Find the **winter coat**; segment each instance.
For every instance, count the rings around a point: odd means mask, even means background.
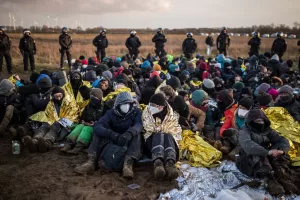
[[[217,49],[225,49],[229,47],[230,45],[230,40],[231,40],[228,34],[221,33],[217,38]]]
[[[21,94],[19,95],[28,96],[34,94],[39,94],[39,92],[40,92],[38,87],[37,84],[28,84],[30,85],[25,85],[17,88],[17,93]]]
[[[36,50],[36,45],[34,39],[30,36],[24,36],[20,39],[19,48],[21,52],[24,52],[35,53],[37,49]]]
[[[61,47],[62,50],[69,50],[72,46],[72,37],[70,35],[66,34],[61,34],[59,37],[59,43]]]
[[[85,108],[83,111],[81,116],[80,119],[90,123],[90,122],[94,122],[98,121],[101,116],[102,116],[103,112],[103,105],[102,103],[98,105],[94,105],[90,102]]]
[[[234,77],[235,76],[235,72],[232,70],[225,70],[223,71],[222,71],[221,75],[223,80],[225,81],[229,80],[229,79]]]
[[[11,47],[11,41],[9,37],[4,32],[3,35],[0,35],[0,52],[2,52],[9,51]]]
[[[260,49],[261,39],[258,37],[255,37],[251,38],[249,42],[248,41],[248,45],[250,46],[250,52],[255,52],[259,50]]]
[[[189,115],[187,119],[188,119],[189,122],[192,119],[190,118],[195,118],[196,120],[196,124],[195,124],[198,129],[198,130],[202,130],[203,129],[206,117],[206,115],[202,110],[195,107],[189,104],[188,106],[189,108]]]
[[[279,61],[279,60],[272,59],[268,61],[268,67],[270,67],[271,68],[273,72],[272,71],[271,77],[275,76],[280,77],[282,73],[280,72],[282,71],[281,67],[282,67]]]
[[[213,46],[214,40],[211,36],[207,36],[206,40],[205,41],[206,45],[211,46]]]
[[[165,36],[165,35],[158,33],[152,38],[152,42],[156,43],[155,44],[155,48],[159,49],[164,48],[164,45],[167,41],[166,37]]]
[[[275,39],[272,45],[271,53],[273,54],[277,54],[279,55],[284,53],[285,51],[286,53],[287,47],[287,41],[286,43],[285,39],[281,38],[276,38],[278,39]]]
[[[257,109],[250,112],[246,120],[245,125],[239,133],[238,143],[239,149],[238,155],[236,162],[237,167],[240,171],[249,176],[253,176],[257,165],[262,159],[267,158],[270,149],[276,149],[281,150],[287,153],[289,151],[290,147],[288,140],[281,136],[274,130],[270,128],[270,121],[262,111]],[[259,133],[255,131],[252,126],[253,121],[258,118],[262,118],[265,122],[265,126],[263,132]]]
[[[93,45],[96,47],[98,48],[96,49],[104,49],[108,47],[108,41],[106,37],[106,36],[99,35],[95,37],[93,41]]]
[[[128,48],[126,49],[137,50],[141,45],[141,43],[138,37],[134,36],[130,36],[126,41],[125,46]]]
[[[237,128],[236,125],[235,120],[235,116],[238,106],[236,103],[235,105],[234,105],[230,108],[224,111],[224,115],[225,119],[224,123],[221,128],[220,131],[220,136],[223,137],[223,132],[228,129],[231,128]]]
[[[179,114],[173,111],[172,107],[168,104],[167,105],[167,111],[166,116],[165,116],[163,121],[159,118],[154,119],[153,115],[150,112],[148,107],[147,106],[143,112],[142,117],[142,119],[143,125],[146,132],[144,135],[144,139],[146,140],[153,134],[160,132],[160,133],[171,134],[176,141],[180,141],[182,139],[181,136],[182,129],[179,123]]]
[[[51,94],[52,90],[51,88],[49,91],[44,94],[39,93],[37,94],[33,94],[28,97],[25,104],[26,115],[29,117],[38,112],[43,111],[45,110],[51,98]]]
[[[191,38],[186,38],[183,43],[182,46],[182,51],[185,53],[195,53],[195,52],[197,48],[197,43],[195,39]]]
[[[286,109],[294,119],[300,123],[300,102],[296,101],[296,100],[292,98],[286,101],[282,101],[280,98],[278,101],[275,105],[275,106],[280,107],[282,107]]]

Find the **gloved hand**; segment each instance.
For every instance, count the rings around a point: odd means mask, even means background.
[[[132,138],[133,137],[131,133],[130,132],[126,132],[122,134],[121,134],[118,140],[118,146],[127,146],[130,141]]]
[[[238,130],[233,128],[230,128],[226,130],[223,132],[223,137],[230,137],[238,133]]]
[[[109,135],[109,139],[111,139],[114,143],[118,143],[118,140],[120,136],[120,134],[115,132],[111,131]]]

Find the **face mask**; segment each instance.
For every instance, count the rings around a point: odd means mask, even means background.
[[[97,105],[101,103],[101,100],[97,98],[93,97],[91,98],[91,102],[93,105]]]
[[[232,69],[232,67],[228,67],[225,69],[230,70]]]
[[[151,114],[154,115],[160,112],[161,112],[157,107],[153,106],[149,106],[148,108]]]
[[[265,124],[263,124],[253,123],[253,128],[260,133],[262,133],[263,132],[265,128]]]
[[[244,117],[245,119],[247,115],[249,111],[250,110],[241,109],[239,107],[238,111],[238,115],[239,117],[244,119]]]
[[[281,95],[280,100],[284,101],[288,101],[292,99],[292,97],[290,96],[282,96]]]
[[[62,102],[62,100],[53,99],[54,104],[56,104],[60,106],[61,106]]]
[[[120,106],[120,110],[124,113],[127,114],[128,113],[130,108],[130,104],[124,104]]]
[[[72,86],[78,86],[81,81],[80,79],[72,79],[71,82]]]

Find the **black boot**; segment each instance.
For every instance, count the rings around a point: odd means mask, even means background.
[[[28,146],[28,148],[31,153],[36,152],[37,152],[38,149],[37,144],[38,143],[37,139],[33,139],[29,136],[25,136],[24,138],[23,136],[24,144],[27,148]]]
[[[48,140],[41,137],[42,138],[38,138],[38,146],[39,152],[44,153],[48,151],[49,151],[52,146],[51,142]]]
[[[96,168],[96,155],[88,155],[88,159],[85,163],[80,166],[76,167],[74,170],[75,173],[82,174],[82,175],[85,174],[93,174]]]
[[[77,142],[76,146],[71,151],[71,149],[67,151],[68,154],[77,155],[81,152],[82,152],[82,149],[83,151],[85,147],[86,149],[86,145],[80,142]]]
[[[179,174],[179,172],[177,168],[175,166],[175,162],[172,160],[168,160],[166,163],[166,167],[165,168],[167,173],[167,177],[170,181],[171,180],[178,178]]]
[[[123,177],[126,178],[130,179],[134,177],[133,166],[133,159],[131,157],[127,156],[126,155],[123,167]]]
[[[281,196],[285,194],[285,190],[284,189],[275,179],[276,178],[269,178],[268,182],[267,183],[267,191],[273,196]]]
[[[164,166],[164,165],[161,159],[156,159],[154,162],[154,176],[156,180],[163,180],[166,174],[166,172]]]

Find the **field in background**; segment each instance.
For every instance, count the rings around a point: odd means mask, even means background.
[[[45,65],[53,67],[59,67],[59,53],[58,34],[34,34],[32,35],[36,42],[37,48],[36,62],[38,66]],[[94,56],[95,47],[92,45],[92,41],[96,35],[90,34],[72,34],[73,41],[72,56],[73,58],[77,58],[81,55],[88,57]],[[117,34],[109,35],[108,33],[107,37],[109,41],[109,47],[107,50],[108,55],[113,56],[120,56],[126,54],[127,50],[125,46],[125,42],[128,36],[127,34]],[[231,37],[231,46],[229,50],[229,55],[236,58],[237,56],[248,57],[248,47],[247,43],[250,38],[244,37]],[[168,41],[166,45],[166,51],[170,54],[177,56],[182,54],[181,47],[183,40],[187,37],[184,35],[167,35]],[[18,48],[19,40],[22,35],[20,34],[8,34],[12,40],[12,50],[13,64],[15,69],[18,68],[22,69],[22,58]],[[149,34],[138,35],[142,43],[140,50],[142,56],[145,56],[149,53],[154,54],[154,45],[152,42],[153,35]],[[291,59],[297,62],[299,53],[298,54],[297,39],[287,39],[288,45],[288,49],[284,59]],[[197,52],[204,56],[206,47],[205,43],[204,43],[206,36],[194,36],[198,43],[198,48]],[[270,51],[274,38],[262,38],[261,52]],[[216,48],[215,50],[214,48],[213,55],[217,54]],[[215,41],[216,37],[214,37]]]

